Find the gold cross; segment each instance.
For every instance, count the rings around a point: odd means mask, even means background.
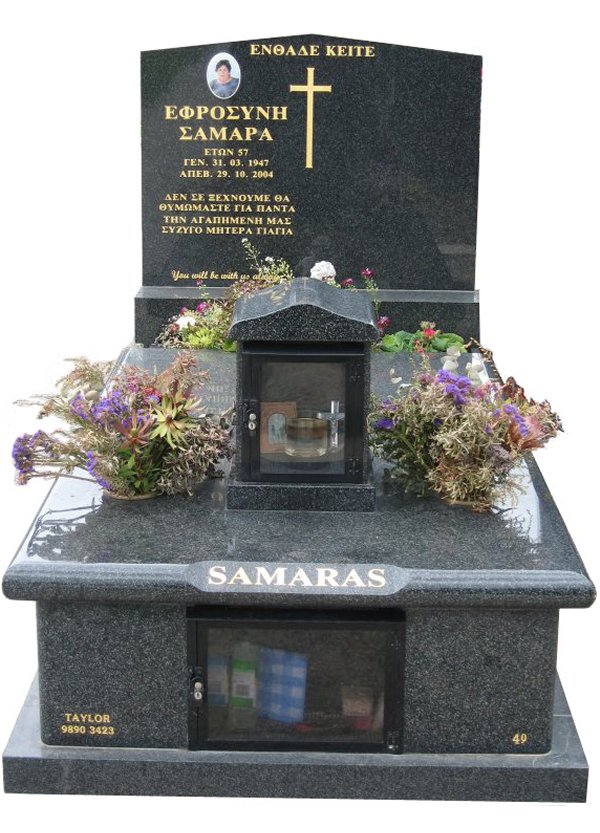
[[[307,96],[306,121],[306,168],[313,168],[313,135],[314,113],[314,93],[331,93],[332,89],[331,85],[314,86],[314,77],[315,69],[312,67],[307,67],[307,81],[306,85],[290,85],[290,92],[306,92]]]

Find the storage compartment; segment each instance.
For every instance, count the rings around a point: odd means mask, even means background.
[[[346,613],[229,610],[217,616],[206,611],[192,610],[188,612],[190,675],[190,748],[367,750],[401,752],[402,699],[403,617],[396,612],[351,615]]]

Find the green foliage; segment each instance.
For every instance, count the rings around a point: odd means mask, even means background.
[[[435,322],[421,322],[421,328],[413,333],[402,330],[383,336],[375,347],[385,352],[446,352],[450,345],[458,348],[460,352],[465,352],[465,341],[460,335],[453,333],[445,333],[435,329]]]

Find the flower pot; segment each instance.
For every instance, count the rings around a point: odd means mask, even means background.
[[[136,501],[149,499],[158,497],[161,493],[156,491],[143,494],[129,495],[123,495],[108,491],[109,490],[103,490],[103,496],[111,499],[125,501]]]

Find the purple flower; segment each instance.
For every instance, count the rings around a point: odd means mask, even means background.
[[[100,423],[111,423],[115,421],[120,421],[129,414],[129,408],[122,394],[119,390],[115,390],[95,404],[91,410],[93,418]]]
[[[75,416],[85,421],[89,420],[90,416],[90,411],[89,406],[82,394],[79,392],[69,401],[69,411]]]
[[[390,418],[381,418],[374,423],[374,428],[382,430],[392,430],[394,426],[393,420]]]
[[[101,476],[96,473],[97,462],[91,451],[86,451],[86,462],[85,467],[90,475],[100,486],[108,491],[111,491],[111,485],[101,478]]]
[[[15,440],[12,451],[12,458],[17,471],[17,478],[20,483],[26,483],[33,471],[33,455],[36,438],[41,432],[37,432],[36,434],[32,435],[25,434]]]
[[[436,379],[430,373],[423,371],[417,374],[415,378],[419,384],[424,386],[432,383]]]
[[[458,377],[456,375],[449,371],[442,369],[436,375],[434,381],[438,382],[447,383],[455,383]]]
[[[445,385],[445,393],[453,398],[454,404],[459,406],[465,404],[467,400],[467,396],[465,395],[465,391],[460,388],[458,383],[454,383]]]
[[[28,482],[34,474],[34,468],[36,461],[36,452],[42,452],[41,460],[55,460],[60,458],[57,455],[56,450],[49,435],[40,430],[31,435],[27,434],[23,435],[15,440],[12,451],[12,457],[17,473],[17,483],[24,484]]]

